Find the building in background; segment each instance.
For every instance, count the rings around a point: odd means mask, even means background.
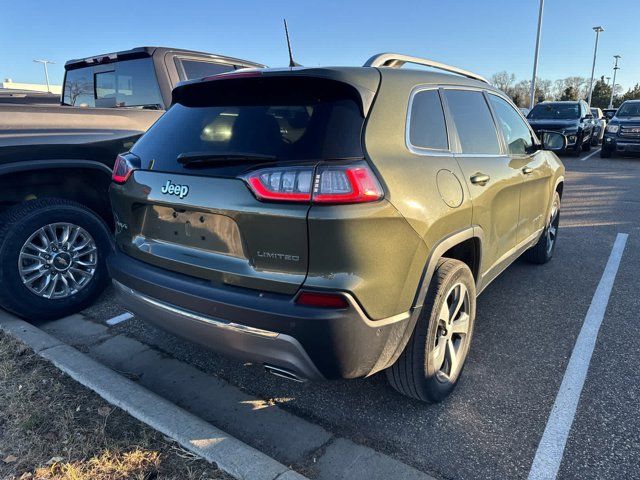
[[[47,92],[47,86],[44,84],[15,83],[11,79],[6,79],[0,83],[0,104],[28,104],[55,105],[60,103],[61,92],[62,88],[58,85],[50,85],[51,92]]]
[[[10,90],[47,93],[47,84],[18,83],[9,78],[6,78],[3,82],[0,83],[0,91],[5,90]],[[62,85],[50,85],[50,93],[60,95],[62,91]]]

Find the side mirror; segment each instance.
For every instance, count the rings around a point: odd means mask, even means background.
[[[566,136],[558,132],[550,131],[539,131],[540,139],[542,143],[542,149],[550,151],[561,151],[565,149],[567,145],[567,140]]]

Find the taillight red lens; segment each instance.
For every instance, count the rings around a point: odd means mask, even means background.
[[[361,203],[379,200],[383,195],[382,188],[370,168],[365,163],[351,166],[322,166],[318,169],[314,186],[313,203]]]
[[[343,309],[349,307],[349,303],[345,297],[341,294],[337,293],[302,292],[301,292],[296,299],[296,304],[307,306],[325,308]]]
[[[313,167],[277,167],[263,169],[252,172],[244,177],[259,200],[283,201],[296,202],[309,202],[311,199],[311,191],[313,175]]]
[[[117,155],[112,172],[112,181],[119,184],[124,184],[128,179],[134,170],[138,169],[140,159],[132,154],[129,153],[125,154]]]
[[[308,167],[286,166],[263,169],[251,172],[243,177],[259,200],[274,201],[303,202],[310,202],[322,204],[335,204],[358,203],[376,201],[383,197],[383,190],[370,168],[364,163],[348,165],[320,165],[314,172],[314,167]]]

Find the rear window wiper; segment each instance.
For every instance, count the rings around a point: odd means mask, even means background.
[[[231,163],[239,163],[261,161],[274,161],[278,158],[274,155],[236,152],[222,153],[192,152],[185,152],[177,156],[177,161],[185,167],[190,166],[192,167],[209,165],[213,164],[220,165]]]

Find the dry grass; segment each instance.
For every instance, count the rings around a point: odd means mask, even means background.
[[[191,454],[157,432],[131,417],[122,410],[112,407],[94,393],[81,386],[18,342],[0,333],[0,479],[93,480],[140,479],[226,479],[230,478],[205,461]]]

